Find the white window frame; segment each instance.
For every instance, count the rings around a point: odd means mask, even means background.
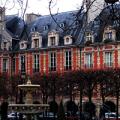
[[[85,53],[85,67],[88,68],[92,68],[93,66],[93,62],[92,53]]]
[[[113,26],[109,26],[105,27],[103,35],[103,41],[109,39],[113,41],[116,39],[116,30],[111,27]]]
[[[23,73],[26,72],[26,59],[25,55],[20,55],[19,59],[20,65],[19,63],[20,67],[19,65],[20,72],[23,72]],[[24,64],[24,68],[25,66],[24,71],[22,71],[22,61]],[[22,58],[23,56],[23,62],[22,60],[21,62]]]
[[[108,31],[110,32],[106,32],[104,33],[105,39],[109,39],[112,40],[112,31]]]
[[[40,62],[39,64],[40,59],[39,54],[33,54],[33,58],[34,62],[33,63],[33,71],[35,72],[39,72],[40,70]]]
[[[61,23],[58,25],[62,28],[66,27],[65,26],[65,23]]]
[[[20,49],[26,49],[27,47],[27,41],[22,41],[18,44],[20,44]],[[23,45],[23,46],[22,47],[22,45]]]
[[[57,46],[59,42],[59,33],[55,30],[54,30],[48,33],[48,46],[53,47],[51,46]],[[55,38],[55,44],[53,45],[51,43],[51,39],[54,38]]]
[[[55,36],[51,36],[53,37],[50,37],[50,46],[55,46],[56,44],[56,40]]]
[[[66,50],[64,53],[64,57],[65,55],[64,59],[65,57],[64,66],[65,70],[72,70],[72,51],[70,50]]]
[[[1,48],[4,50],[9,50],[9,42],[7,41],[3,41],[1,45]],[[6,45],[6,46],[3,45],[7,44]]]
[[[34,42],[34,48],[39,48],[39,38],[38,40],[37,38],[33,40]],[[36,43],[37,43],[37,44],[36,45]]]
[[[57,63],[57,58],[56,54],[57,56],[56,52],[49,52],[49,70],[52,71],[56,71]]]
[[[93,34],[90,32],[86,32],[85,38],[86,36],[86,42],[89,41],[93,42]]]
[[[32,32],[31,34],[33,35],[31,36],[32,38],[31,37],[32,41],[31,48],[40,48],[42,45],[42,35],[38,32]],[[35,46],[35,40],[39,41],[38,42],[38,44],[39,45]]]
[[[44,31],[48,30],[50,28],[48,27],[50,26],[46,25],[44,26],[43,27]]]
[[[65,36],[64,39],[64,44],[67,45],[73,44],[72,43],[72,36],[68,35],[69,36]],[[68,40],[68,41],[67,42],[67,40]]]
[[[112,67],[113,63],[113,58],[112,60],[113,55],[112,57],[112,52],[105,52],[105,60],[104,58],[105,62],[105,67]]]
[[[9,62],[8,58],[3,58],[3,64],[2,71],[4,72],[8,72],[9,65],[8,67],[9,64],[7,63]],[[6,60],[5,63],[4,65],[4,60]],[[5,69],[4,67],[5,64]]]

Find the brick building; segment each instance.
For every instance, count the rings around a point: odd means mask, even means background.
[[[48,73],[52,71],[57,71],[59,74],[65,71],[83,69],[102,69],[108,67],[116,68],[120,66],[120,60],[119,55],[120,53],[119,49],[120,47],[119,43],[118,32],[112,24],[106,24],[105,26],[101,25],[100,20],[97,16],[94,21],[92,21],[88,24],[85,31],[83,29],[83,22],[85,19],[84,13],[81,12],[78,19],[75,18],[77,11],[75,11],[60,13],[54,16],[56,20],[57,25],[50,15],[42,16],[36,16],[34,20],[30,22],[26,23],[20,18],[16,16],[9,16],[5,17],[5,9],[1,7],[1,28],[0,33],[1,31],[0,60],[0,73],[6,72],[10,75],[18,74],[22,71],[29,75],[31,75],[36,72],[44,73]],[[104,18],[104,13],[101,18]],[[32,19],[32,14],[31,17]]]
[[[5,9],[1,7],[0,12],[0,40],[1,38],[0,45],[0,73],[4,72],[11,76],[11,75],[15,75],[23,73],[26,73],[26,75],[31,75],[35,73],[43,73],[47,74],[50,72],[55,72],[62,73],[66,71],[69,71],[83,69],[95,69],[116,68],[120,67],[120,41],[119,37],[120,35],[118,30],[114,23],[110,17],[109,10],[110,9],[106,8],[101,12],[99,16],[94,16],[94,21],[91,17],[86,23],[86,17],[84,11],[74,11],[59,13],[53,16],[55,20],[54,21],[50,15],[41,16],[33,14],[27,15],[26,22],[17,16],[12,15],[10,16],[5,16]],[[77,19],[76,16],[80,16]]]

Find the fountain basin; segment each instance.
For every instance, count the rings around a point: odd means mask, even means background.
[[[44,111],[48,111],[49,107],[49,105],[47,104],[9,104],[8,108],[8,112],[18,112],[24,114],[36,114]]]
[[[49,105],[47,104],[31,104],[33,103],[33,99],[32,92],[39,88],[40,86],[41,85],[31,84],[31,82],[29,78],[26,84],[24,84],[18,85],[18,88],[26,92],[25,99],[25,104],[9,104],[8,109],[9,114],[11,112],[18,112],[27,116],[27,119],[25,120],[32,120],[32,116],[34,116],[40,113],[40,112],[47,111],[49,107]]]

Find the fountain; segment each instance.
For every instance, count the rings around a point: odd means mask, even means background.
[[[36,90],[40,87],[40,85],[32,84],[29,78],[26,84],[24,84],[18,85],[18,88],[26,92],[25,99],[25,104],[10,104],[8,107],[8,111],[10,112],[14,112],[12,111],[17,112],[27,115],[25,116],[27,116],[27,120],[31,120],[32,119],[32,115],[35,115],[41,113],[39,112],[47,111],[49,107],[49,105],[47,104],[33,104],[33,99],[32,92]]]

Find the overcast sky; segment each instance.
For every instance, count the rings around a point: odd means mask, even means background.
[[[70,11],[75,10],[81,5],[82,1],[83,0],[53,0],[55,5],[52,10],[52,13],[56,13],[57,11],[60,12]],[[49,14],[49,8],[48,10],[49,1],[51,0],[29,0],[28,6],[27,8],[27,12],[25,13],[33,13],[38,14],[45,15]],[[16,0],[8,0],[8,1],[5,6],[6,6],[6,13],[10,15],[11,14],[17,14],[19,13],[20,15],[20,6],[17,4],[14,5],[13,2],[14,1]],[[5,0],[1,0],[0,3],[2,7],[5,3]],[[24,2],[27,0],[23,0]]]

